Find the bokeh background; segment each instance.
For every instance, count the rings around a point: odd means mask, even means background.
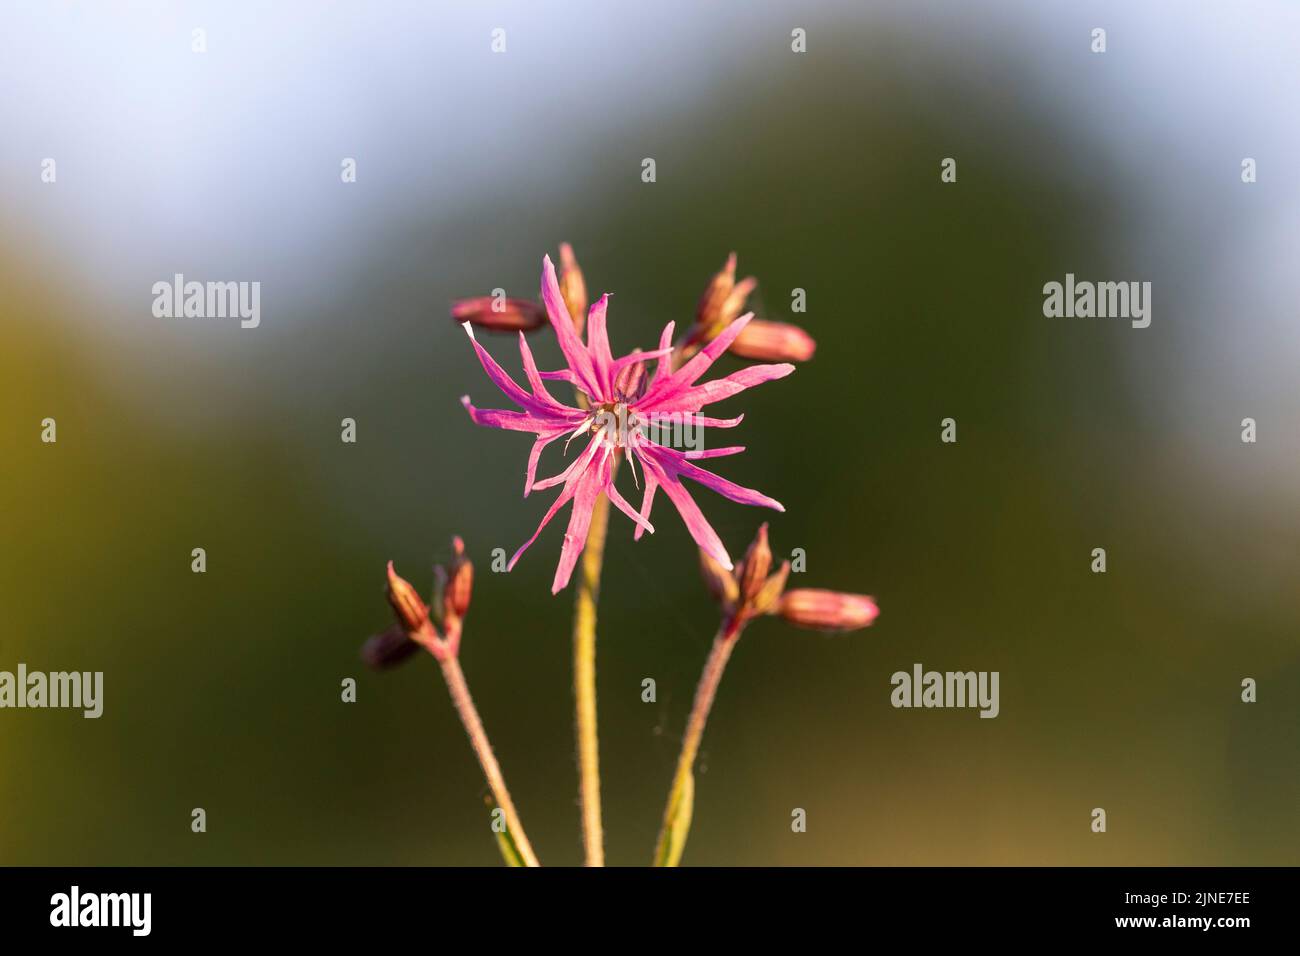
[[[361,640],[389,623],[381,573],[388,558],[422,587],[458,532],[480,567],[462,660],[526,825],[544,863],[580,862],[570,691],[571,592],[549,596],[560,521],[508,576],[488,572],[491,551],[526,539],[548,498],[520,499],[526,438],[472,427],[456,399],[500,405],[446,309],[458,295],[536,293],[541,255],[572,241],[594,295],[610,290],[615,349],[650,344],[665,320],[688,321],[704,284],[732,249],[759,283],[758,314],[803,322],[821,344],[815,361],[720,408],[747,413],[735,436],[750,449],[718,469],[785,502],[776,517],[700,492],[698,498],[734,554],[768,517],[777,551],[807,550],[802,584],[874,593],[883,615],[870,631],[829,638],[766,620],[749,629],[726,677],[704,743],[687,864],[1294,864],[1300,862],[1300,402],[1295,288],[1300,155],[1300,14],[1292,3],[384,3],[294,4],[7,3],[0,40],[0,592],[0,669],[105,671],[105,713],[0,710],[0,862],[12,864],[497,864],[479,771],[430,660],[374,675],[358,663]],[[685,529],[661,500],[656,534],[633,546],[630,523],[615,514],[600,615],[599,691],[608,857],[616,865],[648,862],[692,692],[716,622]],[[889,675],[912,667],[1001,671],[1001,714],[891,709]],[[178,272],[199,280],[260,280],[263,324],[153,318],[151,285]],[[1153,324],[1042,317],[1042,285],[1065,276],[1153,282]],[[514,344],[495,337],[488,348],[517,370]],[[940,419],[958,420],[958,444],[939,443]],[[939,183],[940,159],[958,159],[958,183]],[[807,315],[789,315],[792,288],[808,290]],[[1089,573],[1091,548],[1107,548],[1109,572]],[[341,418],[358,420],[358,444],[340,442]],[[1240,703],[1242,678],[1258,680],[1259,703]],[[39,442],[44,417],[58,419],[58,444]],[[208,573],[190,573],[191,548],[207,549]],[[1242,157],[1258,160],[1259,182],[1240,182]],[[358,183],[340,183],[342,158],[358,160]],[[190,832],[191,808],[206,808],[208,833]],[[807,29],[808,53],[790,52],[792,28]],[[658,182],[641,183],[641,158],[656,158]],[[344,677],[359,681],[357,703],[339,701]],[[1108,30],[1108,53],[1089,52],[1096,26]],[[1258,420],[1258,444],[1240,442],[1246,416]],[[1105,836],[1088,827],[1096,806],[1110,815]],[[793,807],[807,809],[807,833],[790,832]],[[642,678],[656,678],[658,703],[641,702]],[[494,27],[506,28],[507,53],[489,52]],[[190,52],[193,28],[207,30],[207,54]],[[57,160],[57,184],[39,180],[44,157]]]

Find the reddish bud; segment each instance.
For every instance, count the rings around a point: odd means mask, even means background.
[[[873,597],[819,589],[796,589],[786,592],[781,598],[776,612],[788,621],[802,627],[828,631],[844,631],[860,629],[871,624],[880,612]]]
[[[463,540],[458,536],[452,538],[453,558],[447,570],[446,582],[443,594],[443,607],[444,619],[463,618],[467,612],[471,601],[473,581],[473,565],[466,556]]]
[[[454,301],[451,308],[451,316],[458,323],[470,322],[474,326],[500,332],[523,331],[528,332],[539,328],[547,322],[546,312],[539,303],[529,300],[490,296],[484,296]]]
[[[816,351],[816,342],[803,328],[793,324],[754,319],[750,321],[733,342],[729,351],[737,356],[758,361],[773,362],[801,362],[810,360]]]
[[[753,277],[747,277],[734,285],[732,289],[723,302],[716,321],[719,332],[742,314],[749,296],[757,286],[757,280]]]
[[[407,636],[403,627],[395,625],[384,632],[372,636],[363,645],[360,655],[364,663],[372,669],[380,670],[394,667],[406,660],[419,649],[419,645]]]
[[[751,613],[755,615],[774,613],[777,607],[785,587],[790,571],[790,561],[784,561],[778,571],[768,578],[750,603]]]
[[[749,547],[738,571],[738,586],[741,603],[750,604],[766,582],[771,565],[772,555],[768,541],[767,526],[766,522],[761,525],[755,538]]]
[[[579,336],[583,334],[588,307],[588,295],[584,277],[571,247],[568,243],[561,243],[559,251],[561,263],[558,278],[561,293]]]
[[[428,609],[412,585],[396,574],[393,564],[390,560],[387,567],[388,585],[387,596],[399,621],[405,629],[408,635],[413,635],[423,629],[428,622]]]
[[[630,402],[638,398],[644,393],[647,382],[647,367],[645,362],[633,362],[619,371],[614,383],[615,392],[624,400]],[[643,351],[638,348],[635,352]]]
[[[725,304],[735,285],[736,254],[732,252],[723,268],[713,276],[697,306],[696,325],[697,332],[708,333],[710,338],[715,334]]]

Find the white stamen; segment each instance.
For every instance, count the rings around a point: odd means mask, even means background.
[[[562,452],[567,455],[567,449],[572,440],[587,431],[592,423],[593,419],[590,415],[579,426],[567,439]]]

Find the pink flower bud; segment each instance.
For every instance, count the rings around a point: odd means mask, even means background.
[[[427,607],[412,585],[396,574],[393,564],[390,560],[387,567],[388,585],[387,595],[399,622],[411,637],[420,632],[429,622]]]
[[[879,611],[874,599],[868,596],[818,589],[795,589],[786,592],[781,599],[776,612],[788,621],[802,627],[828,631],[844,631],[860,629],[871,624],[878,615]]]
[[[632,402],[643,395],[648,384],[647,373],[647,366],[645,362],[634,362],[620,370],[614,382],[614,390],[617,396],[626,402]],[[638,354],[642,349],[633,349]]]
[[[789,561],[784,561],[778,570],[770,576],[750,602],[751,614],[756,615],[775,613],[780,598],[784,590],[791,566]]]
[[[453,558],[447,570],[447,577],[443,597],[444,619],[462,619],[468,611],[472,594],[473,578],[473,565],[466,556],[463,540],[458,535],[452,539]]]
[[[484,296],[454,301],[451,308],[451,316],[458,323],[469,322],[473,325],[490,330],[503,332],[532,331],[541,327],[548,321],[544,308],[538,303],[530,300]]]
[[[723,308],[735,285],[735,272],[737,261],[736,253],[732,252],[722,270],[714,275],[698,303],[696,321],[697,330],[710,331],[715,335],[723,313]]]
[[[771,565],[772,557],[767,534],[768,525],[765,521],[760,527],[743,560],[738,572],[738,582],[740,598],[743,603],[751,604],[766,582]]]
[[[816,342],[803,328],[793,324],[754,319],[740,332],[728,350],[739,357],[766,362],[801,362],[811,360],[816,349]]]

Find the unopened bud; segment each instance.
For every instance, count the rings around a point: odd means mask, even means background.
[[[769,546],[767,530],[768,526],[765,521],[760,527],[754,540],[749,547],[744,558],[738,574],[738,586],[741,603],[751,604],[765,583],[771,566],[772,554]]]
[[[588,296],[584,277],[571,247],[568,243],[561,243],[559,251],[561,263],[558,280],[561,293],[579,336],[583,334],[588,308]]]
[[[784,561],[778,571],[768,578],[750,603],[751,612],[755,615],[774,613],[778,605],[786,584],[790,570],[790,561]]]
[[[716,320],[719,332],[736,319],[744,312],[747,301],[750,295],[757,286],[757,280],[753,277],[747,277],[734,285],[722,305]]]
[[[494,331],[508,332],[515,331],[533,331],[547,323],[547,314],[541,304],[530,300],[484,296],[454,301],[451,308],[451,316],[459,325],[467,321],[475,326]]]
[[[723,605],[724,609],[730,610],[737,601],[739,590],[734,574],[701,548],[699,551],[701,574],[709,592],[714,599]]]
[[[735,285],[735,271],[737,260],[736,254],[732,252],[723,268],[713,276],[697,306],[696,325],[696,333],[705,333],[710,338],[715,334],[725,304]]]
[[[364,644],[360,653],[361,659],[368,667],[378,670],[392,668],[403,662],[418,650],[420,645],[408,637],[403,627],[395,625],[384,632],[372,636]]]
[[[614,385],[616,394],[626,402],[633,402],[644,393],[647,382],[646,362],[634,362],[621,369],[616,377]],[[641,352],[639,348],[634,352]]]
[[[473,581],[473,565],[465,555],[465,547],[462,539],[458,535],[452,539],[453,557],[448,568],[446,582],[443,594],[444,619],[463,618],[467,612],[471,601]]]
[[[747,324],[730,346],[729,351],[737,356],[758,361],[781,362],[799,362],[811,360],[816,350],[816,342],[803,328],[793,324],[754,319]]]
[[[396,574],[391,560],[387,566],[388,584],[388,598],[399,621],[410,636],[419,631],[428,623],[428,609],[412,585]]]
[[[786,592],[781,599],[777,612],[788,621],[802,627],[828,631],[842,631],[855,630],[870,625],[878,615],[879,610],[874,600],[868,596],[818,589],[797,589]]]

